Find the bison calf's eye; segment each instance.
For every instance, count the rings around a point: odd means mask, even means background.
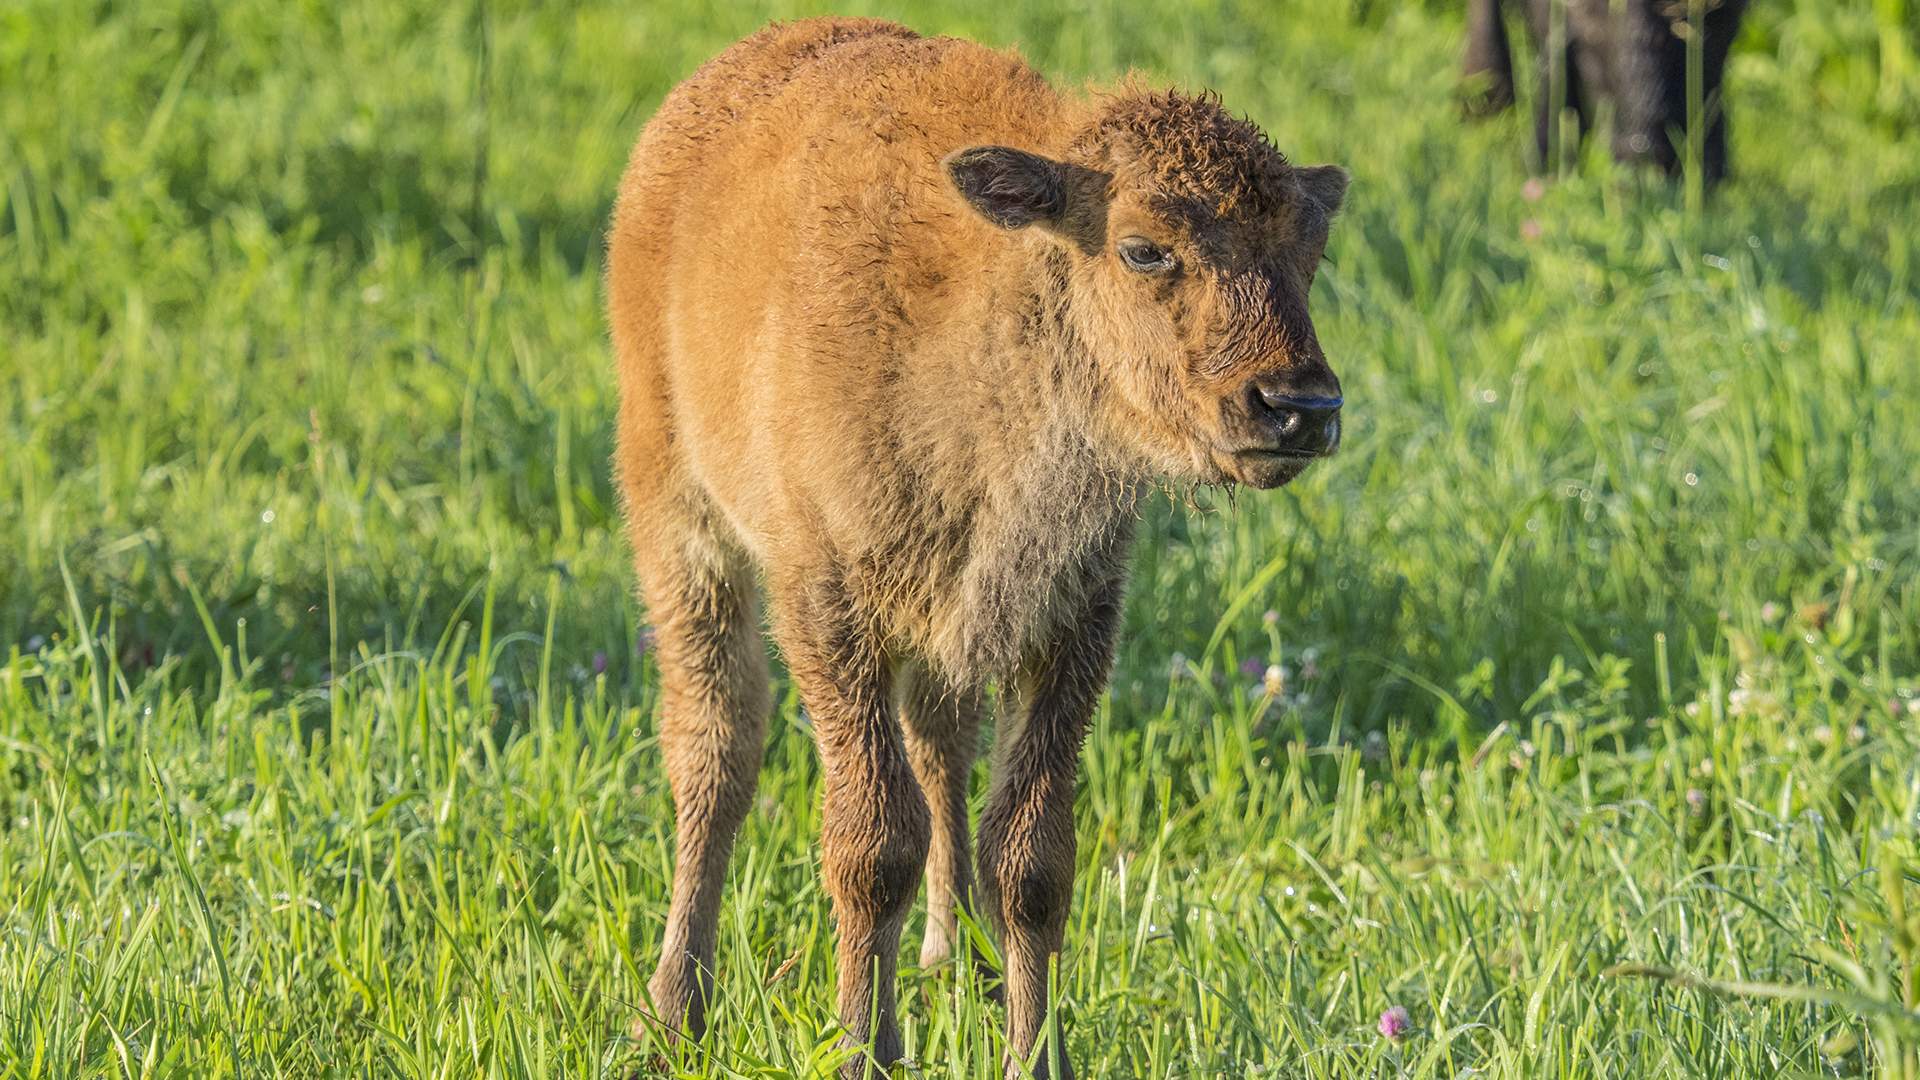
[[[1129,269],[1142,273],[1160,273],[1173,269],[1175,262],[1173,254],[1151,241],[1138,236],[1121,239],[1116,246],[1118,254]]]

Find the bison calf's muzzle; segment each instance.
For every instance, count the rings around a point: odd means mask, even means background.
[[[1077,100],[1060,94],[1015,56],[869,19],[822,19],[775,25],[728,50],[672,92],[641,136],[622,184],[609,241],[607,300],[622,381],[616,469],[661,674],[659,742],[675,807],[675,869],[644,1030],[698,1036],[709,1021],[721,893],[735,836],[752,807],[771,703],[761,631],[761,595],[822,760],[821,873],[837,922],[838,1007],[846,1043],[860,1049],[843,1078],[883,1071],[905,1052],[893,980],[916,877],[928,884],[924,967],[967,947],[959,913],[972,911],[999,933],[1009,1077],[1070,1078],[1071,1070],[1044,1034],[1071,904],[1076,860],[1073,799],[1082,739],[1111,671],[1138,501],[1163,482],[1278,487],[1339,445],[1340,386],[1320,356],[1306,303],[1349,179],[1339,166],[1298,166],[1212,96],[1122,89]],[[972,858],[969,784],[988,700],[999,702],[993,773]]]
[[[1339,395],[1301,395],[1254,384],[1251,404],[1275,439],[1268,450],[1279,455],[1308,458],[1329,455],[1337,448],[1340,435],[1340,413],[1344,399]]]
[[[1313,460],[1332,454],[1340,444],[1342,399],[1337,384],[1329,380],[1298,380],[1262,378],[1249,382],[1241,393],[1224,404],[1230,426],[1243,432],[1225,470],[1238,482],[1263,490],[1279,487],[1298,477]]]

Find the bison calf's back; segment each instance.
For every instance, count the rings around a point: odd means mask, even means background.
[[[1155,482],[1280,486],[1339,445],[1341,390],[1308,319],[1307,295],[1348,181],[1337,166],[1298,167],[1212,97],[1122,89],[1084,99],[1061,95],[1015,56],[870,20],[826,19],[771,26],[716,57],[670,94],[637,142],[614,211],[607,286],[621,391],[616,465],[638,577],[658,635],[663,692],[660,738],[676,809],[676,867],[649,1023],[697,1035],[707,1023],[721,882],[737,828],[751,801],[769,706],[760,598],[812,723],[825,774],[821,865],[838,924],[839,1006],[859,1075],[902,1054],[892,986],[901,927],[924,865],[931,909],[923,962],[939,961],[956,941],[955,912],[978,902],[1003,940],[1010,1071],[1032,1055],[1047,1012],[1047,963],[1061,948],[1073,868],[1072,794],[1083,730],[1111,666],[1136,499]],[[977,749],[985,687],[998,683],[1003,710],[977,870],[969,857],[966,780]]]

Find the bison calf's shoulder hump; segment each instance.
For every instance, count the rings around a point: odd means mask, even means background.
[[[954,911],[978,895],[1004,936],[1010,1049],[1024,1056],[1044,1018],[1047,956],[1058,950],[1072,870],[1071,796],[1081,733],[1110,668],[1136,497],[1153,483],[1280,486],[1339,445],[1341,390],[1308,316],[1307,296],[1347,185],[1341,168],[1297,166],[1212,96],[1122,89],[1086,98],[1063,96],[1015,56],[873,20],[825,19],[770,26],[712,60],[670,94],[637,141],[619,193],[609,244],[608,301],[621,387],[616,466],[639,580],[660,641],[662,746],[676,807],[676,873],[650,1019],[670,1031],[705,1025],[720,886],[735,832],[751,800],[769,706],[760,595],[815,730],[824,768],[823,863],[840,930],[840,1005],[850,1038],[865,1048],[851,1074],[900,1054],[891,983],[900,924],[912,895],[897,878],[925,864],[932,912],[924,959],[938,959],[954,941]],[[965,789],[987,684],[997,680],[1005,709],[977,876],[969,863]]]

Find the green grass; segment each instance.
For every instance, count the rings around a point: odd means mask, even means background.
[[[1694,213],[1679,192],[1616,175],[1597,152],[1535,202],[1523,197],[1524,119],[1462,127],[1452,103],[1460,27],[1449,5],[1320,0],[1053,6],[917,0],[887,14],[1021,49],[1066,84],[1125,70],[1217,89],[1300,161],[1343,161],[1357,176],[1314,304],[1351,404],[1346,450],[1284,492],[1148,512],[1118,673],[1088,745],[1078,811],[1081,862],[1059,1028],[1084,1077],[1916,1075],[1920,790],[1920,226],[1920,103],[1911,5],[1865,0],[1758,4],[1732,70],[1736,182]],[[671,813],[653,742],[655,683],[607,480],[613,391],[598,297],[599,232],[625,151],[656,100],[703,58],[786,7],[729,5],[11,1],[0,5],[0,1077],[617,1077],[659,1048],[627,1038],[663,921]],[[731,873],[715,1037],[672,1054],[683,1076],[810,1076],[832,1057],[831,916],[813,870],[819,769],[785,681],[760,794]],[[972,979],[908,968],[902,989],[912,1076],[998,1077],[998,1021]],[[1414,1030],[1395,1043],[1374,1024],[1398,1004]]]

